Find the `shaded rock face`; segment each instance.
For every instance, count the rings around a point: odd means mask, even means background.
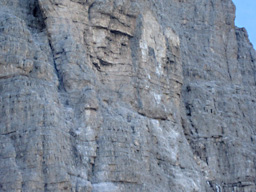
[[[0,0],[0,191],[24,191],[121,192],[139,191],[208,192],[255,192],[256,170],[256,129],[256,101],[256,53],[249,41],[245,30],[234,27],[235,8],[231,0],[161,0],[157,1],[121,0]]]

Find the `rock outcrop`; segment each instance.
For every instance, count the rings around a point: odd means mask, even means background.
[[[214,192],[252,192],[256,190],[256,53],[248,39],[246,30],[234,27],[235,7],[231,0],[46,0],[0,0],[0,191],[45,192],[49,191],[96,192]]]

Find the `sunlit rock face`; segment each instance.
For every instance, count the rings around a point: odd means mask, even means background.
[[[256,142],[256,53],[248,39],[246,30],[234,27],[235,8],[231,0],[147,0],[0,0],[0,191],[91,192],[220,192],[249,192],[256,191]]]

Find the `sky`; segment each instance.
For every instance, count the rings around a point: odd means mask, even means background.
[[[235,22],[236,26],[241,27],[245,27],[248,33],[249,37],[249,38],[255,49],[256,47],[256,0],[233,0],[236,6],[236,17]]]

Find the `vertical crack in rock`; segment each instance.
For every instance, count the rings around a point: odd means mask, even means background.
[[[64,85],[62,76],[59,70],[58,70],[56,62],[54,49],[51,43],[51,41],[48,35],[49,46],[51,51],[53,64],[57,78],[58,78],[58,90],[60,91],[64,90],[62,91],[66,91]]]
[[[29,11],[31,11],[31,13],[30,14],[34,17],[31,17],[35,20],[33,21],[28,21],[28,26],[32,28],[33,29],[34,29],[38,32],[42,32],[46,27],[44,21],[43,15],[39,4],[38,0],[34,0],[30,2],[32,3],[30,4],[29,5]]]
[[[43,181],[44,185],[43,187],[44,191],[47,191],[48,178],[46,177],[48,177],[47,173],[48,169],[46,162],[47,162],[45,150],[46,152],[47,148],[46,149],[45,144],[46,140],[45,135],[42,135],[42,148],[43,152],[42,157],[42,168],[41,172],[43,173]]]
[[[226,59],[225,57],[227,64],[226,62],[227,66],[227,72],[230,80],[232,83],[232,78],[230,70],[230,65],[229,67],[230,63],[229,65],[229,59],[227,53],[227,45],[228,47],[227,43],[223,46],[225,46],[224,51],[225,49],[225,55]]]

